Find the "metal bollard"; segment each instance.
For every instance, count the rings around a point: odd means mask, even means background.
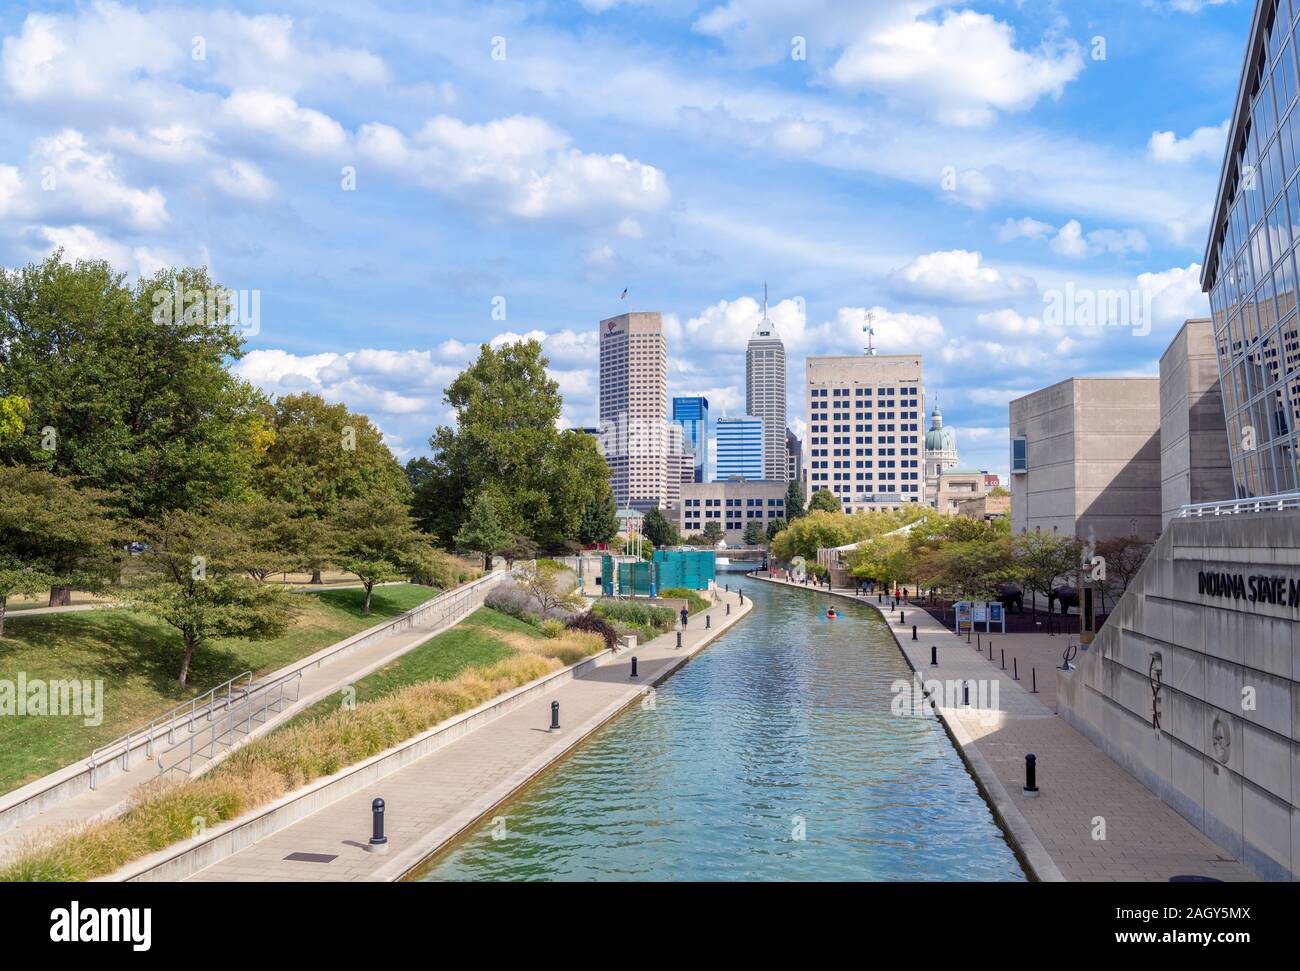
[[[676,646],[679,650],[682,646],[682,633],[680,630],[676,632]]]
[[[726,592],[730,592],[730,590],[729,583],[725,585],[725,588]]]
[[[1031,668],[1032,682],[1032,689],[1031,693],[1037,693],[1036,682],[1036,668]]]
[[[375,798],[372,802],[372,835],[368,842],[369,851],[381,853],[386,851],[388,841],[384,831],[384,823],[385,803],[382,798]]]
[[[559,716],[560,706],[558,701],[551,702],[551,720],[550,731],[556,732],[560,730],[560,723]]]
[[[1015,657],[1013,657],[1013,680],[1018,681],[1018,659]]]
[[[710,630],[711,626],[711,615],[706,614],[705,621],[705,628]]]
[[[1005,649],[1001,649],[1001,669],[1005,671]]]
[[[1023,789],[1024,796],[1029,797],[1037,797],[1039,794],[1039,790],[1036,784],[1036,756],[1032,753],[1026,755],[1025,759],[1026,769],[1026,780]]]
[[[900,610],[900,625],[905,625],[905,612]]]
[[[726,603],[726,616],[730,616],[731,611],[731,607],[730,603]]]
[[[639,677],[638,672],[638,660],[636,656],[631,657],[631,670],[630,677],[635,678]]]
[[[976,639],[977,651],[982,653],[982,635],[977,632]]]
[[[937,645],[932,645],[931,650],[931,666],[938,666],[937,653]]]
[[[912,640],[914,641],[918,640],[917,625],[912,625]]]
[[[963,681],[963,706],[969,706],[969,681]]]
[[[739,601],[743,606],[744,600],[743,590],[738,590]]]

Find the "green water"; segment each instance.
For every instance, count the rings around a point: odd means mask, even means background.
[[[826,596],[733,577],[757,608],[656,690],[653,709],[633,708],[584,743],[564,762],[427,865],[418,880],[921,880],[1020,881],[1026,877],[941,726],[932,717],[892,715],[890,685],[911,673],[883,623],[869,608],[838,601],[839,620],[827,620]]]

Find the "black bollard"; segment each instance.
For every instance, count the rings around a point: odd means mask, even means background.
[[[638,660],[636,656],[631,657],[631,672],[630,676],[633,678],[638,678]]]
[[[682,633],[680,630],[676,632],[676,646],[679,650],[682,646]]]
[[[982,635],[977,632],[976,637],[977,651],[982,653]]]
[[[1018,659],[1013,656],[1013,680],[1018,681]]]
[[[900,625],[905,625],[905,612],[900,610]]]
[[[912,640],[914,641],[918,640],[917,625],[912,625]]]
[[[561,727],[559,717],[560,706],[558,701],[551,702],[551,720],[550,731],[559,731]]]
[[[726,615],[729,616],[731,612],[731,607],[730,603],[726,603]]]
[[[938,666],[937,653],[937,645],[932,645],[931,652],[931,666]]]
[[[705,626],[706,629],[711,629],[711,615],[706,614],[705,621],[706,621]]]
[[[1032,689],[1031,693],[1037,693],[1036,682],[1036,668],[1031,668],[1032,682]]]
[[[1023,794],[1027,797],[1035,797],[1039,795],[1039,790],[1036,784],[1036,756],[1032,753],[1026,755],[1025,759],[1026,771],[1026,780],[1023,790]]]
[[[738,590],[739,601],[743,606],[744,600],[743,590]]]
[[[1001,669],[1005,671],[1005,649],[1001,649]]]
[[[725,585],[725,588],[728,593],[730,590],[729,583]]]
[[[963,681],[963,706],[969,706],[969,681]]]
[[[386,848],[388,841],[384,832],[384,822],[385,804],[383,798],[375,798],[372,802],[372,834],[368,844],[377,852],[382,852],[382,848]]]

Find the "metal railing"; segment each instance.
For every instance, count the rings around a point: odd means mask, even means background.
[[[1178,518],[1198,518],[1251,513],[1281,511],[1300,508],[1300,492],[1186,505],[1179,510]]]
[[[302,671],[298,670],[273,681],[254,686],[241,703],[228,709],[222,716],[159,754],[157,761],[159,775],[184,763],[186,775],[192,773],[195,755],[214,759],[219,745],[231,749],[238,738],[250,736],[255,724],[266,723],[272,711],[277,713],[283,710],[287,700],[291,702],[297,701],[301,691]],[[285,699],[291,686],[293,690],[292,698]],[[173,760],[168,757],[184,751]]]
[[[168,744],[174,744],[177,725],[187,725],[192,733],[196,720],[205,719],[210,722],[216,711],[230,708],[233,703],[246,697],[253,686],[252,671],[246,671],[188,701],[178,705],[149,722],[94,750],[88,760],[90,772],[90,789],[96,789],[98,768],[121,756],[123,771],[130,770],[132,751],[144,740],[146,758],[153,758],[155,740],[166,733]]]

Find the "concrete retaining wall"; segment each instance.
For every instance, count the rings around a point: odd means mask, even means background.
[[[1251,577],[1283,577],[1288,594],[1291,581],[1300,582],[1300,511],[1172,520],[1140,573],[1089,649],[1080,652],[1075,672],[1057,672],[1058,713],[1201,830],[1265,879],[1291,880],[1300,875],[1300,612],[1300,605],[1249,600]],[[1245,597],[1199,592],[1202,572],[1243,577]]]

